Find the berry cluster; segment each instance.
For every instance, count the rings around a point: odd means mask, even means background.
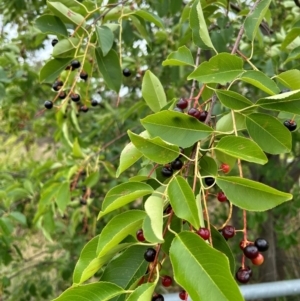
[[[240,246],[243,251],[244,256],[249,259],[251,260],[252,264],[259,266],[260,265],[264,262],[264,256],[259,252],[264,252],[268,250],[269,246],[267,241],[263,238],[257,238],[254,243],[250,242],[241,241]],[[247,283],[250,279],[252,275],[252,271],[250,267],[248,266],[242,266],[244,267],[240,267],[236,273],[236,279],[241,283]]]
[[[199,110],[195,108],[190,108],[187,112],[187,114],[194,117],[200,121],[203,122],[206,120],[208,113],[207,111]],[[175,106],[174,111],[177,111],[183,113],[186,108],[187,110],[188,106],[188,100],[184,98],[182,98],[176,103],[176,108]]]
[[[181,170],[183,166],[183,163],[181,159],[182,155],[180,155],[184,153],[183,147],[182,149],[180,146],[180,153],[181,153],[178,158],[177,158],[172,162],[162,167],[161,174],[165,177],[167,178],[172,176],[174,170]]]

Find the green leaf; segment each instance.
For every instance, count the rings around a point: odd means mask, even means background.
[[[143,156],[141,152],[134,146],[132,142],[130,142],[130,143],[126,145],[124,149],[122,151],[120,157],[120,161],[119,166],[117,170],[116,177],[119,177],[121,173],[127,169],[140,159]]]
[[[140,38],[145,40],[147,43],[149,48],[151,49],[150,45],[151,45],[150,33],[147,28],[145,21],[141,18],[132,14],[130,16],[132,23],[137,30],[140,34]]]
[[[169,54],[166,60],[162,62],[162,65],[165,66],[183,66],[187,65],[194,66],[194,60],[191,51],[186,46],[182,46],[178,48],[178,50],[173,52]]]
[[[161,195],[159,195],[155,192],[149,197],[148,197],[144,205],[147,216],[146,217],[143,224],[144,235],[147,241],[153,243],[162,243],[164,242],[163,233],[163,210],[164,200],[163,200]]]
[[[142,95],[147,104],[153,112],[157,112],[161,110],[167,103],[166,97],[163,86],[161,84],[158,78],[149,70],[147,70],[143,78],[142,87]]]
[[[268,153],[273,154],[287,153],[291,151],[292,143],[292,137],[290,132],[279,120],[272,116],[267,114],[257,113],[253,113],[255,114],[248,115],[246,119],[246,124],[248,132],[251,137],[264,151]]]
[[[196,142],[203,139],[207,138],[213,130],[209,127],[195,118],[186,114],[181,113],[173,111],[163,111],[148,116],[140,121],[150,134],[150,135],[155,137],[157,136],[167,142],[186,148],[192,146]]]
[[[73,144],[73,156],[76,158],[84,158],[84,155],[80,147],[78,140],[78,138],[76,137]]]
[[[159,137],[152,138],[144,138],[131,132],[132,131],[128,130],[128,134],[132,142],[137,149],[147,158],[157,163],[164,164],[168,163],[174,160],[178,157],[179,153],[179,147],[165,142]]]
[[[192,30],[193,42],[199,47],[203,49],[212,49],[216,52],[217,52],[212,43],[207,27],[204,17],[202,8],[200,0],[196,0],[193,5],[190,11],[190,26]]]
[[[156,281],[152,283],[146,283],[139,286],[138,287],[129,297],[126,301],[142,301],[151,300],[153,296],[154,291],[157,283],[157,281]]]
[[[243,73],[243,63],[242,59],[234,55],[226,53],[221,53],[211,58],[208,62],[204,62],[194,71],[188,76],[188,80],[194,79],[202,83],[217,83],[225,85],[228,81],[229,83],[238,77]]]
[[[114,35],[110,28],[104,25],[100,26],[96,26],[96,32],[98,41],[98,45],[101,49],[104,57],[105,56],[106,56],[111,49],[113,45],[114,37]]]
[[[234,131],[233,121],[231,111],[223,116],[217,121],[216,130],[220,132],[227,133],[233,133]],[[245,116],[241,114],[234,112],[235,120],[235,124],[236,128],[238,131],[242,130],[246,128],[245,121]]]
[[[77,38],[67,38],[69,39],[64,39],[59,41],[55,46],[53,49],[53,57],[60,58],[64,58],[69,57],[73,58],[75,54],[76,50],[76,47],[78,47],[80,40]]]
[[[72,59],[70,58],[67,58],[63,59],[53,59],[49,61],[44,65],[40,71],[40,83],[52,83],[55,81],[62,71],[66,70],[65,69],[70,63]]]
[[[223,191],[227,197],[234,205],[246,210],[253,211],[265,211],[273,208],[293,198],[291,194],[282,192],[264,184],[251,180],[238,177],[230,176],[225,177],[216,177],[216,183]]]
[[[300,46],[299,46],[295,48],[290,52],[288,57],[284,63],[285,64],[286,64],[291,61],[294,61],[300,58]],[[300,36],[299,35],[298,33],[296,37]],[[300,27],[299,29],[299,34],[300,32]],[[299,89],[298,87],[297,89]]]
[[[145,20],[155,24],[156,26],[160,28],[164,28],[164,26],[163,22],[159,16],[155,15],[155,14],[145,10],[138,10],[134,12],[134,14],[144,19]]]
[[[188,222],[192,224],[195,229],[199,229],[200,223],[198,212],[198,208],[194,194],[191,188],[187,182],[184,178],[180,176],[175,176],[171,181],[168,186],[167,191],[170,202],[174,211],[177,216],[188,221]]]
[[[245,26],[245,33],[248,39],[252,41],[253,41],[257,33],[259,26],[261,23],[266,13],[271,2],[271,0],[262,0],[256,7],[247,17],[245,21],[244,28]]]
[[[105,269],[99,281],[106,282],[110,282],[115,284],[125,289],[129,289],[131,285],[143,276],[147,270],[149,263],[145,261],[144,256],[145,251],[149,247],[145,246],[135,245],[130,247],[126,250],[119,256],[115,259],[110,262]]]
[[[85,20],[83,16],[73,11],[69,8],[67,7],[63,4],[59,2],[53,2],[47,1],[47,5],[49,9],[53,12],[53,14],[61,19],[64,23],[69,24],[71,23],[72,24],[80,25],[80,27],[84,27],[85,25]]]
[[[27,220],[25,215],[20,212],[16,211],[12,211],[14,212],[10,212],[8,216],[17,221],[23,225],[27,225]]]
[[[213,158],[206,155],[206,156],[201,157],[199,165],[200,167],[200,171],[202,176],[212,175],[213,176],[217,176],[218,172],[218,167],[214,159]]]
[[[240,94],[233,91],[220,90],[216,90],[216,93],[218,98],[223,105],[228,108],[235,110],[242,110],[249,107],[253,106],[253,103],[245,97]]]
[[[93,187],[97,184],[98,184],[100,179],[100,175],[99,171],[96,171],[92,173],[85,179],[84,184],[85,185],[88,187]]]
[[[68,36],[68,32],[65,25],[64,24],[58,17],[51,15],[42,15],[35,20],[35,25],[41,32],[45,33],[49,33],[57,35]]]
[[[174,273],[174,277],[177,283],[186,290],[190,297],[194,301],[210,300],[227,301],[242,301],[244,300],[237,284],[230,272],[229,262],[227,257],[220,252],[212,248],[201,238],[197,234],[190,232],[182,232],[176,236],[172,243],[170,250],[170,257]],[[189,274],[189,278],[185,276]]]
[[[152,193],[154,189],[149,185],[145,183],[135,182],[126,182],[128,183],[123,183],[109,190],[104,199],[102,205],[102,210],[97,217],[100,218],[106,214],[127,204],[139,198]]]
[[[111,249],[120,243],[124,238],[141,228],[143,220],[147,214],[143,211],[135,210],[130,210],[113,217],[106,225],[102,230],[99,236],[98,244],[97,249],[97,253],[99,258],[103,256],[108,253]]]
[[[119,58],[115,50],[112,49],[104,56],[100,48],[97,48],[95,54],[96,52],[96,58],[99,70],[101,73],[105,82],[109,88],[117,92],[118,93],[120,89],[122,82],[122,72],[119,60]]]
[[[284,40],[281,44],[281,49],[284,50],[297,38],[299,37],[300,33],[300,27],[295,27],[291,29],[290,29]]]
[[[112,298],[125,293],[123,289],[116,285],[112,283],[102,282],[94,283],[85,285],[75,286],[68,289],[64,292],[57,298],[52,301],[68,301],[72,300],[81,301],[87,301],[87,295],[89,301],[107,301],[112,299]]]
[[[169,250],[172,242],[175,236],[173,232],[167,231],[164,237],[165,242],[162,245],[162,249],[165,253],[169,254]],[[170,227],[174,232],[179,233],[182,231],[183,223],[181,218],[179,218],[175,215],[173,215],[171,222]],[[167,224],[168,220],[166,220],[164,224],[164,228]]]
[[[10,221],[7,217],[2,217],[4,216],[0,217],[0,234],[2,231],[2,235],[4,234],[6,236],[10,236],[14,228]]]
[[[256,104],[262,108],[271,110],[289,112],[291,113],[300,115],[300,90],[296,90],[294,91],[288,92],[277,95],[271,96],[264,98],[258,100]]]
[[[128,243],[124,243],[116,246],[103,256],[98,258],[96,253],[99,237],[99,235],[88,242],[84,247],[81,252],[80,257],[75,266],[73,274],[73,284],[80,284],[84,282],[93,276],[102,266],[108,262],[119,252],[131,245]]]
[[[259,164],[265,164],[268,160],[266,156],[259,146],[255,142],[243,137],[229,136],[221,138],[215,148],[217,150],[233,157],[238,158],[242,160]]]
[[[300,78],[300,71],[296,69],[292,69],[281,73],[278,75],[273,78],[275,78],[286,87],[292,90],[296,90],[300,89],[300,83],[298,79]]]
[[[280,91],[275,82],[263,73],[259,71],[253,70],[249,71],[244,72],[240,78],[243,81],[249,83],[263,91],[270,95],[278,94]]]
[[[61,184],[57,192],[56,199],[56,203],[58,207],[61,212],[64,212],[67,206],[71,201],[70,188],[70,184],[69,182],[65,182]]]

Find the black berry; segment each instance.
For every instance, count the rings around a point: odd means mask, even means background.
[[[192,108],[190,110],[189,108],[188,115],[189,115],[194,117],[198,119],[199,119],[199,118],[201,114],[201,113],[198,109]]]
[[[161,171],[161,174],[165,177],[171,177],[173,174],[173,169],[169,167],[165,166],[164,166]]]
[[[204,122],[205,121],[208,114],[208,112],[206,111],[201,111],[200,114],[199,119],[198,117],[199,121]]]
[[[215,179],[212,177],[206,177],[204,180],[204,181],[207,186],[211,186],[215,184]]]
[[[236,279],[241,283],[246,283],[250,280],[251,276],[251,275],[247,267],[243,268],[239,268],[239,269],[236,273]],[[250,269],[251,273],[253,272]]]
[[[164,297],[160,294],[157,295],[152,297],[152,301],[164,301]]]
[[[80,74],[80,78],[86,81],[88,79],[88,75],[85,71],[81,71]]]
[[[188,104],[188,101],[186,99],[182,98],[176,103],[176,105],[177,107],[183,110],[187,108]]]
[[[53,47],[58,43],[58,39],[53,39],[51,43],[51,44]]]
[[[293,120],[286,120],[285,122],[284,120],[284,125],[289,131],[293,131],[296,130],[297,126],[296,122]]]
[[[73,60],[71,63],[71,69],[73,70],[78,69],[81,65],[81,63],[77,60]]]
[[[79,102],[80,100],[80,95],[75,93],[73,94],[71,94],[71,100],[75,102]]]
[[[95,107],[96,106],[100,103],[96,100],[94,99],[91,100],[91,105]]]
[[[60,92],[58,97],[61,99],[65,99],[67,95],[66,95],[65,91],[62,91]]]
[[[171,163],[171,166],[173,170],[180,170],[182,168],[183,164],[183,162],[179,159],[177,159]]]
[[[51,109],[53,106],[53,102],[52,101],[48,101],[48,100],[44,102],[44,105],[46,109]]]
[[[80,111],[84,112],[84,113],[88,112],[89,108],[85,105],[84,105],[80,107]]]
[[[247,258],[252,259],[256,258],[258,256],[259,252],[258,248],[254,245],[250,244],[251,245],[247,245],[243,250],[244,254]]]
[[[55,81],[52,86],[53,90],[55,91],[59,91],[63,85],[63,82],[60,80],[56,81]]]
[[[229,225],[225,226],[222,230],[222,235],[225,236],[223,237],[227,239],[232,238],[235,234],[235,228],[232,226]]]
[[[263,238],[257,238],[254,243],[255,245],[258,249],[258,251],[263,252],[268,250],[269,246],[268,241]]]
[[[80,204],[82,205],[86,205],[87,203],[87,201],[86,200],[82,198],[81,200],[80,198]]]
[[[126,68],[124,68],[123,71],[123,75],[126,77],[130,77],[131,76],[131,72],[130,69]]]
[[[156,254],[156,250],[152,248],[148,248],[144,254],[144,259],[148,262],[153,262],[155,258]]]

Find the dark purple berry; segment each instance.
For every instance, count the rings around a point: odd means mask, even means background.
[[[63,85],[63,82],[60,80],[58,80],[54,82],[52,86],[52,89],[55,91],[59,91]]]
[[[251,259],[253,259],[257,257],[259,253],[259,252],[258,248],[254,245],[250,244],[251,245],[247,245],[243,250],[244,255],[248,258]]]
[[[188,101],[186,99],[182,98],[176,103],[176,105],[177,107],[183,110],[187,108],[188,106]]]
[[[189,109],[188,114],[189,115],[195,117],[197,119],[199,119],[201,113],[198,109],[193,108]]]
[[[96,106],[100,103],[96,100],[94,99],[91,100],[91,105],[95,107]]]
[[[172,168],[165,166],[164,166],[161,171],[161,174],[165,177],[171,177],[173,175],[173,171]]]
[[[124,68],[123,71],[123,75],[126,77],[130,77],[131,76],[131,72],[130,69],[126,68]]]
[[[262,238],[257,238],[254,243],[255,245],[258,249],[258,251],[263,252],[267,251],[269,247],[269,245],[266,239]]]
[[[148,262],[153,262],[155,258],[156,254],[156,250],[152,248],[148,248],[144,254],[144,259]]]
[[[198,117],[199,121],[204,122],[205,121],[208,114],[208,112],[206,111],[201,111],[200,114],[199,119]]]
[[[53,39],[51,43],[51,44],[53,47],[58,43],[58,39]]]
[[[61,99],[65,99],[67,95],[65,92],[66,91],[62,91],[60,92],[58,97]]]
[[[210,236],[210,232],[209,229],[205,228],[201,228],[197,231],[196,232],[197,234],[205,240],[208,240]]]
[[[48,101],[48,100],[44,102],[44,105],[46,109],[51,109],[53,106],[53,102],[52,101]]]
[[[293,131],[296,130],[297,126],[296,122],[293,120],[286,120],[285,122],[284,120],[284,125],[289,131]]]
[[[80,95],[75,93],[73,94],[71,94],[71,100],[75,102],[79,102],[80,100]]]
[[[84,105],[80,107],[80,111],[84,112],[84,113],[88,112],[89,108],[85,105]]]
[[[179,159],[177,159],[171,163],[171,166],[173,170],[180,170],[183,166],[183,162]]]
[[[85,71],[81,71],[80,74],[80,78],[86,81],[88,79],[88,75]]]
[[[145,237],[144,236],[143,231],[144,230],[140,229],[136,232],[136,237],[138,241],[143,242],[145,241]]]
[[[229,225],[225,226],[222,230],[222,235],[225,236],[223,237],[227,239],[232,238],[235,234],[235,228],[232,226]]]
[[[251,276],[251,275],[248,269],[246,268],[239,268],[239,269],[236,273],[236,278],[240,283],[244,283],[244,284],[248,282],[250,280]]]
[[[73,60],[71,63],[71,69],[74,70],[80,68],[81,64],[78,60]]]

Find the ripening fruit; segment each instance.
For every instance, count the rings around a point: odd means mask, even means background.
[[[230,166],[228,164],[224,163],[222,163],[220,167],[221,169],[225,174],[229,172],[230,170]]]
[[[258,253],[258,254],[255,258],[251,259],[251,260],[253,264],[258,266],[263,264],[264,260],[264,256],[260,253]]]
[[[203,227],[196,231],[197,234],[205,240],[208,240],[210,236],[210,232],[209,229]]]
[[[170,287],[172,284],[172,278],[169,276],[163,276],[162,281],[162,285],[165,287]]]
[[[136,232],[136,237],[138,241],[143,242],[145,241],[145,237],[144,236],[143,231],[144,230],[140,229]]]
[[[220,191],[217,195],[217,198],[219,202],[223,202],[227,201],[227,198],[225,194],[223,194],[225,193],[221,191],[221,193]]]

